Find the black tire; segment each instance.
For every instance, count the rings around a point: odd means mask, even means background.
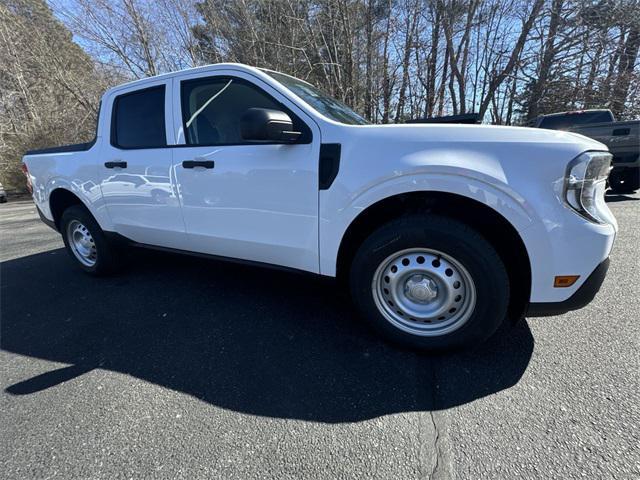
[[[67,252],[74,262],[77,265],[85,272],[95,276],[99,276],[111,274],[121,268],[120,255],[121,257],[121,249],[117,246],[108,240],[104,233],[94,218],[84,206],[78,205],[69,206],[63,213],[60,222],[60,229]],[[68,237],[69,224],[74,221],[79,222],[89,231],[95,246],[96,257],[94,265],[87,265],[80,261],[70,244],[70,240]]]
[[[404,217],[390,222],[373,232],[361,245],[352,262],[349,281],[352,299],[364,319],[385,338],[403,346],[434,352],[473,347],[488,339],[502,325],[507,313],[510,291],[507,271],[500,257],[492,245],[476,231],[463,223],[447,217],[429,214],[418,214]],[[475,285],[475,304],[465,322],[455,330],[436,336],[423,336],[404,331],[387,319],[376,304],[374,288],[374,277],[379,266],[394,253],[416,248],[423,248],[441,252],[456,260],[469,274]]]
[[[617,170],[612,171],[608,179],[608,183],[612,193],[617,194],[631,194],[640,188],[640,170],[636,169],[629,169]]]

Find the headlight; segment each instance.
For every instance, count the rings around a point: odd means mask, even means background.
[[[565,177],[564,190],[564,198],[566,203],[579,214],[591,221],[600,224],[611,223],[611,214],[605,202],[604,197],[606,186],[606,181],[609,173],[612,155],[606,152],[585,152],[569,163]]]

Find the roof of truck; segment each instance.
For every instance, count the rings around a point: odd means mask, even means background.
[[[146,77],[119,84],[108,89],[104,94],[123,88],[127,88],[133,86],[142,86],[148,83],[160,80],[168,79],[184,73],[192,73],[205,72],[214,69],[219,69],[230,68],[255,73],[267,69],[262,69],[244,64],[238,63],[218,63],[216,64],[209,64],[197,67],[189,68],[153,76]]]

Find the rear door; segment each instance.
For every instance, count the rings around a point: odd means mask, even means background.
[[[139,243],[175,248],[184,248],[185,230],[174,180],[175,176],[172,163],[172,152],[168,145],[173,142],[171,123],[171,79],[146,84],[144,88],[120,90],[115,92],[107,102],[106,108],[110,109],[110,132],[104,142],[98,167],[101,188],[105,205],[117,232]]]

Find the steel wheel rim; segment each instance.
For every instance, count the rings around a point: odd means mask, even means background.
[[[97,251],[94,240],[87,227],[77,220],[72,220],[67,227],[67,238],[72,251],[76,258],[84,265],[90,267],[94,266],[97,260]]]
[[[394,253],[381,262],[374,275],[372,285],[372,293],[378,309],[391,324],[405,332],[420,336],[438,336],[448,334],[462,327],[472,315],[476,301],[476,288],[473,279],[466,268],[452,256],[438,250],[423,248],[411,248]]]

